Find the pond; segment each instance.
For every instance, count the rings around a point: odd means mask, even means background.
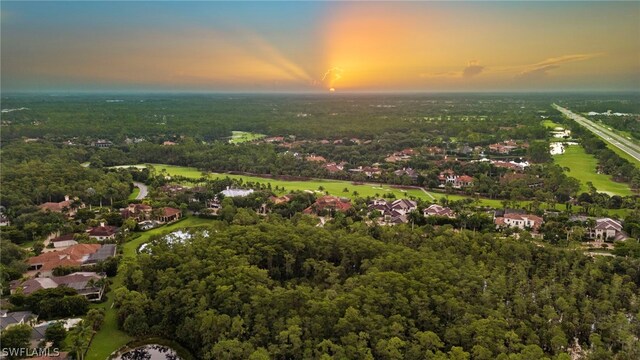
[[[191,239],[196,231],[206,237],[210,233],[206,230],[201,231],[199,230],[184,230],[177,230],[167,234],[160,239],[155,241],[163,241],[170,245],[176,243],[182,243],[186,240]],[[150,243],[145,243],[139,247],[138,252],[147,252],[150,250],[146,250]]]
[[[175,351],[169,347],[161,345],[153,344],[149,344],[130,350],[115,358],[117,360],[180,360]]]

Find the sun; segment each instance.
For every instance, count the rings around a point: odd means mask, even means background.
[[[331,92],[335,92],[335,87],[334,89],[333,87],[328,90]]]

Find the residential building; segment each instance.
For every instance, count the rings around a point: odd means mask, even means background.
[[[452,170],[448,169],[441,172],[438,178],[440,183],[440,187],[444,187],[448,184],[455,188],[461,188],[471,186],[473,185],[474,181],[473,177],[466,175],[458,175]]]
[[[587,229],[587,237],[594,240],[599,241],[606,241],[604,240],[617,241],[625,240],[629,237],[627,235],[623,230],[622,223],[616,220],[609,218],[599,218],[595,220],[595,226],[589,227]]]
[[[15,325],[25,324],[29,325],[33,325],[37,319],[37,315],[33,314],[32,312],[28,311],[7,312],[6,310],[0,310],[0,330],[5,330]]]
[[[349,169],[349,172],[356,173],[362,173],[368,177],[369,178],[380,176],[382,174],[382,170],[376,167],[370,167],[368,166],[364,167],[360,166],[357,168]]]
[[[153,210],[151,206],[144,204],[129,204],[128,207],[120,210],[121,216],[125,219],[133,218],[137,221],[141,221],[149,219]]]
[[[111,141],[107,140],[100,139],[92,143],[92,146],[100,148],[107,148],[112,146],[113,144]]]
[[[528,230],[530,229],[537,232],[543,222],[542,218],[535,215],[525,214],[509,213],[505,213],[503,216],[495,218],[494,222],[498,228],[502,228],[506,227],[517,228],[524,230]]]
[[[27,259],[28,269],[32,275],[38,274],[41,277],[51,277],[53,270],[58,267],[72,267],[92,265],[107,258],[115,255],[116,249],[115,244],[99,245],[101,244],[76,244],[61,250],[46,252],[34,257]]]
[[[391,225],[395,224],[408,223],[408,214],[412,211],[417,210],[417,203],[414,201],[406,199],[400,199],[390,202],[383,199],[378,199],[372,201],[368,206],[370,212],[376,211],[380,212],[380,216],[377,220],[377,223]]]
[[[75,234],[71,233],[63,235],[59,236],[58,236],[50,240],[50,243],[53,244],[54,248],[65,248],[74,245],[78,244],[78,243],[75,239]]]
[[[74,198],[72,201],[69,196],[65,194],[65,200],[60,202],[47,202],[38,206],[43,211],[49,211],[54,212],[63,213],[71,217],[75,216],[77,209],[81,209],[85,207],[85,204],[80,201],[79,198]]]
[[[345,212],[352,207],[350,199],[337,197],[335,196],[328,195],[317,198],[314,204],[302,211],[307,214],[317,214],[324,211],[332,211]]]
[[[0,213],[0,227],[3,226],[9,226],[11,224],[9,218],[5,215]]]
[[[174,221],[177,221],[181,216],[181,211],[178,209],[169,207],[165,207],[161,209],[161,213],[157,216],[157,220],[161,222],[166,223]]]
[[[100,226],[88,228],[87,232],[88,236],[93,239],[100,241],[111,240],[115,239],[116,234],[118,230],[116,226],[105,225],[105,223],[101,223]]]
[[[311,154],[313,155],[310,155],[306,156],[305,160],[307,161],[318,162],[323,162],[323,163],[327,161],[323,156],[318,156]]]
[[[243,189],[233,188],[227,187],[226,189],[221,192],[225,197],[245,197],[253,193],[255,191],[252,189]]]
[[[394,171],[395,176],[406,176],[412,179],[413,180],[417,180],[418,176],[419,175],[417,171],[411,168],[404,168]]]
[[[451,218],[455,218],[456,216],[453,210],[447,207],[444,207],[437,204],[433,204],[423,210],[423,214],[425,217],[436,216],[446,217]]]
[[[79,294],[91,301],[98,301],[102,298],[106,284],[103,280],[107,275],[101,275],[94,272],[76,272],[68,275],[46,278],[35,278],[29,279],[21,283],[18,281],[12,283],[11,288],[11,293],[13,294],[19,291],[26,295],[29,295],[39,290],[56,288],[60,286],[64,286],[75,289]]]

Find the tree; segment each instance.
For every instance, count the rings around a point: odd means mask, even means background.
[[[58,348],[62,347],[62,344],[66,337],[67,332],[62,322],[56,322],[48,326],[45,332],[45,337],[46,341],[53,343],[53,348]]]
[[[28,349],[30,346],[29,340],[31,335],[32,328],[26,324],[19,324],[2,331],[0,338],[0,342],[3,350],[6,349],[13,349],[15,353],[9,352],[7,359],[16,359],[24,357],[24,353],[19,353],[20,349]]]
[[[104,309],[100,308],[100,309],[95,308],[89,310],[85,318],[85,320],[91,327],[94,331],[98,331],[100,328],[104,320],[105,315],[104,313]]]
[[[70,339],[69,341],[72,353],[75,353],[75,358],[79,360],[83,360],[87,349],[90,343],[90,340],[93,332],[90,326],[83,321],[82,321],[69,331],[69,335]]]

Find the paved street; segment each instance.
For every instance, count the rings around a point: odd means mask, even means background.
[[[565,108],[559,106],[553,103],[554,107],[568,117],[577,122],[608,142],[633,157],[640,162],[640,147],[624,137],[609,130],[605,127],[594,122]]]
[[[145,198],[148,194],[148,188],[145,184],[138,182],[133,182],[134,186],[139,188],[140,190],[139,194],[136,196],[136,200],[140,200]]]

